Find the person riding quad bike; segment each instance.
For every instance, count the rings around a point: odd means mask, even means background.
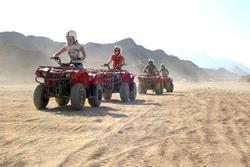
[[[108,68],[108,70],[104,69],[100,70],[102,71],[101,75],[103,94],[103,98],[106,100],[111,100],[113,92],[114,93],[118,93],[120,94],[120,98],[122,102],[133,101],[136,99],[137,92],[137,88],[136,84],[134,80],[135,75],[134,75],[126,70],[122,69],[122,68],[125,64],[126,66],[124,57],[121,55],[122,49],[121,47],[116,45],[114,48],[113,53],[109,61],[110,62],[105,63],[103,66]],[[110,68],[110,63],[112,63],[112,68]]]
[[[159,74],[159,72],[157,68],[154,64],[154,61],[150,58],[148,61],[148,66],[147,64],[143,71],[143,72],[147,74],[142,74],[138,76],[139,83],[138,85],[138,89],[140,94],[147,94],[147,90],[151,90],[157,94],[155,95],[159,95],[163,93],[163,82],[162,78]]]
[[[153,59],[149,59],[148,62],[148,66],[147,64],[143,71],[145,73],[148,75],[156,76],[158,74],[158,70],[156,66],[155,67]]]
[[[165,90],[166,88],[166,92],[173,92],[174,88],[173,79],[168,76],[169,74],[169,72],[165,65],[166,64],[161,64],[161,68],[160,71],[159,71],[163,80],[163,86]]]
[[[83,69],[83,65],[82,63],[83,61],[86,57],[85,51],[82,45],[80,45],[77,39],[77,35],[75,31],[74,30],[70,30],[69,32],[68,30],[66,37],[67,41],[66,45],[62,48],[54,55],[50,58],[57,59],[63,53],[67,51],[68,51],[68,54],[72,63],[76,68],[80,70]]]
[[[161,68],[159,72],[160,72],[161,76],[164,76],[162,77],[167,76],[169,75],[169,72],[165,65],[166,64],[161,64]]]
[[[116,45],[114,48],[114,49],[113,53],[109,62],[105,64],[106,66],[110,64],[112,61],[112,68],[115,69],[121,70],[122,66],[126,65],[125,64],[125,60],[123,56],[121,55],[122,49],[120,46]]]

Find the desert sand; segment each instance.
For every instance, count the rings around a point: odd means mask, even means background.
[[[159,166],[163,167],[184,166],[202,166],[220,167],[224,166],[241,167],[250,166],[250,83],[175,83],[175,93],[157,96],[152,93],[148,95],[139,95],[136,102],[120,103],[118,94],[114,96],[113,100],[109,102],[103,102],[99,108],[91,108],[86,101],[86,107],[81,111],[71,111],[70,106],[58,107],[52,98],[47,109],[43,111],[37,111],[33,105],[32,96],[35,84],[0,84],[0,166],[16,166],[43,167],[50,166],[67,167],[71,166],[88,167],[103,166],[126,167]]]

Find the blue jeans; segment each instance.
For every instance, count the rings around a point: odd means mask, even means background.
[[[83,64],[81,63],[74,63],[74,65],[77,69],[82,70],[83,68]]]

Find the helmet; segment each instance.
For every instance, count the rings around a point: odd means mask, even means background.
[[[76,42],[77,38],[77,35],[75,31],[73,30],[71,30],[67,32],[66,38],[71,37],[73,37]]]
[[[122,50],[121,46],[117,45],[114,47],[114,53],[119,52],[119,55],[122,51]]]
[[[166,68],[165,64],[161,64],[161,68],[163,69]]]
[[[68,30],[66,37],[68,45],[72,46],[74,44],[77,42],[77,35],[75,31],[74,30],[70,30],[69,32]]]
[[[154,64],[154,60],[150,58],[149,57],[148,62],[151,66],[151,63],[153,65]]]

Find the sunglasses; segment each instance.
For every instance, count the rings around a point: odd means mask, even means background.
[[[68,40],[74,40],[74,37],[68,36],[65,38]]]

